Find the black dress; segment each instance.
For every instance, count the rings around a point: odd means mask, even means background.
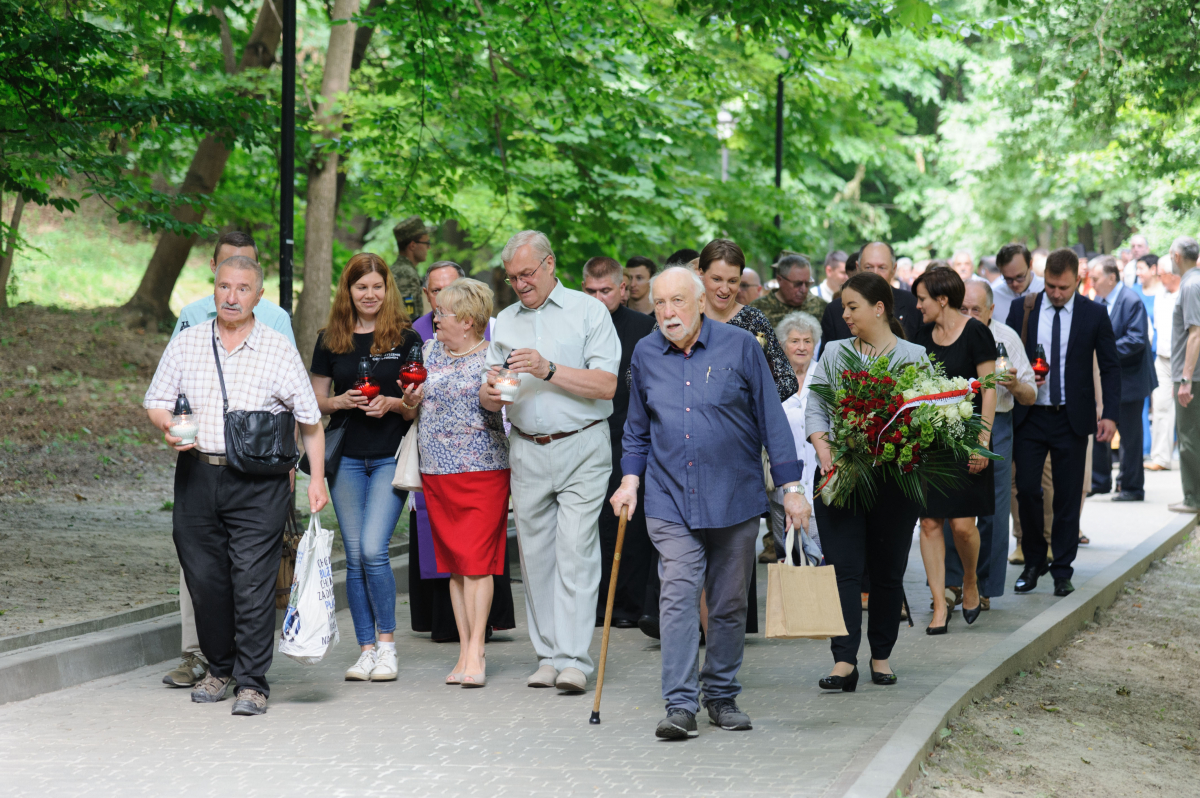
[[[995,339],[987,326],[974,318],[968,318],[966,325],[956,341],[945,347],[935,343],[933,338],[934,324],[926,325],[919,330],[914,341],[925,348],[930,359],[941,363],[947,376],[978,379],[978,364],[996,359]],[[966,479],[959,489],[950,491],[950,496],[934,489],[929,491],[922,517],[935,518],[955,518],[989,516],[995,513],[994,464],[989,460],[984,470],[974,475],[970,474],[965,460],[961,466]],[[974,396],[975,413],[980,413],[982,408],[982,391]]]

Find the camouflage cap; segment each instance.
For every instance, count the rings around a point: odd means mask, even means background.
[[[420,216],[414,215],[404,219],[396,224],[392,230],[398,244],[402,247],[411,241],[422,235],[428,234],[431,230],[423,222]]]

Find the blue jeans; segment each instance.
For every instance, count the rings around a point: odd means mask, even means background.
[[[345,550],[347,568],[346,587],[347,597],[359,645],[374,644],[376,631],[381,634],[394,633],[396,626],[395,614],[396,586],[388,552],[390,541],[408,494],[397,490],[390,485],[395,472],[395,462],[392,458],[360,459],[343,457],[335,477],[330,479],[331,495]]]

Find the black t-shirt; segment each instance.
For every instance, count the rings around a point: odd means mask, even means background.
[[[368,357],[372,365],[372,375],[379,385],[383,396],[400,398],[403,394],[397,382],[400,369],[404,364],[411,347],[420,347],[420,337],[410,329],[404,331],[402,343],[390,351],[381,355],[372,355],[370,351],[374,341],[374,333],[353,334],[354,350],[343,354],[332,353],[323,345],[323,333],[318,335],[311,364],[312,374],[333,378],[334,395],[340,395],[351,389],[357,380],[358,364],[361,358]],[[362,409],[336,411],[331,418],[329,430],[348,423],[342,451],[343,456],[359,459],[394,457],[401,439],[412,424],[397,413],[389,412],[381,418],[368,417]]]
[[[995,340],[989,328],[977,319],[969,317],[963,330],[956,341],[945,347],[936,344],[933,339],[934,324],[926,325],[919,330],[914,342],[924,347],[928,355],[942,364],[948,377],[960,377],[974,380],[978,378],[978,364],[996,359]],[[982,392],[974,394],[973,401],[977,413],[982,411]]]

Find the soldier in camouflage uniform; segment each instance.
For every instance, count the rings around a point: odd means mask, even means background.
[[[813,283],[811,264],[805,256],[786,252],[773,267],[780,287],[753,302],[751,306],[761,310],[774,328],[788,314],[798,310],[806,312],[818,319],[822,318],[827,302],[818,296],[810,294],[809,290]]]
[[[410,321],[423,314],[421,278],[416,265],[426,260],[430,245],[430,231],[419,216],[414,215],[403,220],[394,227],[393,232],[396,239],[399,255],[390,270]]]

